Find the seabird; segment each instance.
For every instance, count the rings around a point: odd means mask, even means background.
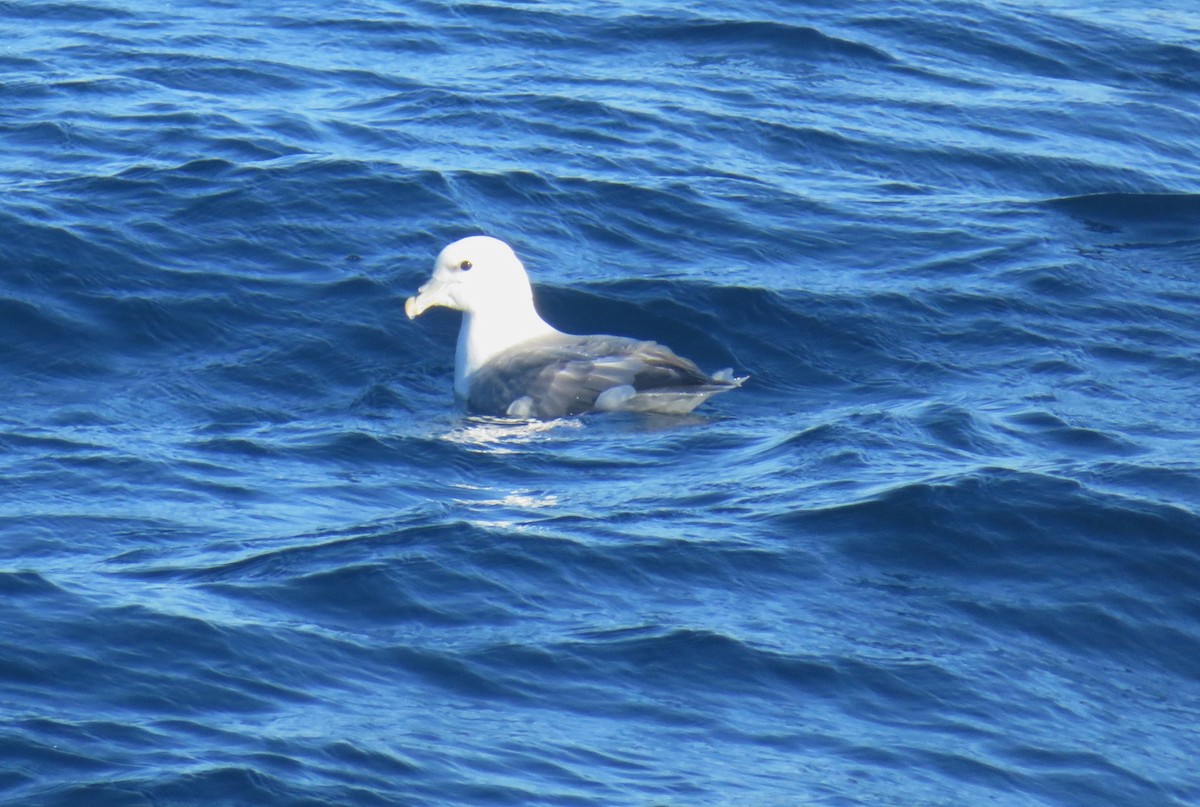
[[[544,321],[536,309],[527,272],[511,248],[501,240],[487,236],[472,236],[451,243],[438,254],[431,279],[405,302],[405,312],[411,320],[437,305],[463,312],[457,345],[454,390],[473,413],[524,419],[551,419],[598,411],[631,411],[686,414],[715,394],[737,388],[746,380],[727,369],[709,376],[689,360],[656,343],[609,335],[578,336],[562,333]]]

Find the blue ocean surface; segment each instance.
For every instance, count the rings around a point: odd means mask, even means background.
[[[1195,2],[727,0],[566,2],[0,1],[0,805],[197,805],[676,805],[1194,805],[1200,802],[1200,17]],[[457,313],[440,308],[411,323],[403,309],[445,243],[479,232],[509,240],[530,269],[543,315],[562,330],[657,339],[711,372],[727,366],[750,381],[684,417],[615,414],[519,424],[469,416],[452,394]]]

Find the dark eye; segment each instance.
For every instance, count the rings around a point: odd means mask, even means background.
[[[469,260],[463,260],[460,264],[459,268],[463,271],[467,271],[471,269],[473,265]]]

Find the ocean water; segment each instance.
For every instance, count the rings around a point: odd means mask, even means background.
[[[784,2],[226,2],[0,2],[0,804],[15,805],[1195,805],[1200,799],[1200,16],[1193,2]],[[529,266],[545,316],[564,330],[657,338],[711,371],[728,366],[751,381],[684,418],[617,415],[524,425],[470,418],[452,398],[456,313],[438,310],[410,323],[402,309],[445,242],[482,231],[510,240]]]

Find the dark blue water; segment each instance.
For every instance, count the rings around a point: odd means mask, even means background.
[[[1192,3],[825,2],[561,3],[155,3],[0,3],[0,801],[6,805],[1192,805],[1200,801],[1200,16]],[[752,380],[687,417],[602,416],[523,426],[470,419],[452,400],[455,313],[437,310],[413,324],[402,309],[445,242],[481,231],[510,240],[531,269],[545,316],[563,330],[657,338],[711,371],[728,366]]]

